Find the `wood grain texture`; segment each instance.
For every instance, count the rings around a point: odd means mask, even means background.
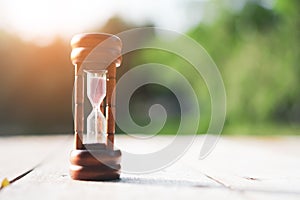
[[[138,175],[121,173],[121,180],[110,182],[73,181],[68,174],[70,152],[72,148],[72,138],[64,136],[49,136],[45,137],[13,137],[0,139],[0,151],[5,153],[0,158],[0,175],[8,176],[4,172],[11,172],[12,176],[44,159],[44,162],[23,178],[0,191],[0,199],[89,199],[93,198],[126,199],[255,199],[300,199],[300,137],[249,138],[223,137],[209,156],[203,160],[198,159],[203,137],[199,136],[184,156],[172,165],[155,173]],[[146,153],[165,145],[173,139],[169,136],[159,136],[147,141],[134,139],[130,137],[117,135],[116,146],[129,152]]]
[[[11,180],[23,173],[35,167],[51,158],[56,157],[60,150],[65,148],[65,144],[73,140],[73,135],[68,135],[66,136],[26,136],[4,137],[0,138],[0,150],[1,154],[0,159],[0,180],[1,182],[5,176],[10,180]]]

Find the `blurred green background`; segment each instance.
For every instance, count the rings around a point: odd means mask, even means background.
[[[227,95],[227,115],[223,134],[248,134],[263,135],[278,134],[283,135],[300,133],[300,0],[248,0],[240,1],[228,0],[226,1],[181,1],[181,10],[187,15],[188,23],[183,32],[198,42],[205,48],[217,65],[223,77]],[[70,37],[54,35],[52,40],[46,44],[32,40],[27,40],[21,37],[22,33],[10,31],[5,26],[1,26],[0,33],[0,135],[31,134],[64,134],[73,133],[72,106],[73,67],[69,59],[70,51],[69,43]],[[203,111],[198,133],[205,133],[209,123],[210,115],[210,98],[206,87],[201,77],[195,76],[193,70],[186,61],[182,60],[174,55],[156,50],[145,50],[124,55],[123,64],[117,74],[119,78],[131,68],[139,64],[151,62],[158,62],[172,67],[186,76],[194,88],[198,95],[200,107]],[[148,107],[154,103],[160,103],[165,106],[169,117],[167,123],[160,133],[169,134],[176,133],[179,122],[179,106],[174,94],[162,86],[152,85],[147,85],[138,89],[132,98],[130,107],[133,119],[141,125],[148,123]],[[103,23],[93,23],[90,28],[82,29],[82,32],[97,31],[111,33],[118,33],[131,28],[161,25],[160,20],[168,22],[168,18],[164,19],[164,15],[168,13],[168,4],[162,4],[162,8],[156,11],[154,7],[151,15],[156,15],[160,18],[146,18],[138,21],[127,18],[125,14],[114,13]],[[183,19],[177,23],[186,23]],[[171,81],[177,81],[165,75]],[[4,12],[0,17],[6,16]],[[5,11],[5,6],[0,9]]]

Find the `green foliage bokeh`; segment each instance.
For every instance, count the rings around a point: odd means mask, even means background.
[[[300,117],[300,4],[297,0],[292,1],[278,0],[270,7],[265,6],[263,1],[247,1],[239,11],[221,5],[215,10],[218,14],[214,22],[200,23],[186,33],[205,48],[216,63],[223,77],[227,95],[227,115],[224,133],[239,134],[243,133],[252,134],[298,133]],[[163,52],[148,52],[141,53],[141,59],[145,62],[156,61],[172,67],[184,74],[192,84],[198,95],[200,107],[204,109],[200,125],[199,132],[205,132],[210,119],[210,98],[208,93],[202,90],[207,90],[202,79],[194,75],[192,68],[187,63],[173,55]],[[173,77],[165,77],[171,79]]]

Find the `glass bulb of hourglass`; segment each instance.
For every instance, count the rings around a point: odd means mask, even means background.
[[[87,95],[90,102],[93,108],[87,119],[87,128],[86,143],[104,143],[105,141],[106,128],[107,128],[106,124],[106,120],[103,114],[100,109],[100,105],[106,95],[106,71],[104,70],[84,70],[87,74]]]

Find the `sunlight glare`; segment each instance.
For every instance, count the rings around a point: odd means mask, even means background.
[[[101,26],[114,12],[114,3],[107,1],[102,1],[92,0],[88,1],[72,0],[28,0],[24,1],[14,0],[4,0],[0,2],[0,10],[1,14],[0,17],[6,20],[0,20],[0,28],[8,29],[11,32],[15,33],[20,36],[25,40],[38,42],[39,43],[49,43],[56,36],[61,36],[68,37],[78,32],[81,32],[96,26]]]

